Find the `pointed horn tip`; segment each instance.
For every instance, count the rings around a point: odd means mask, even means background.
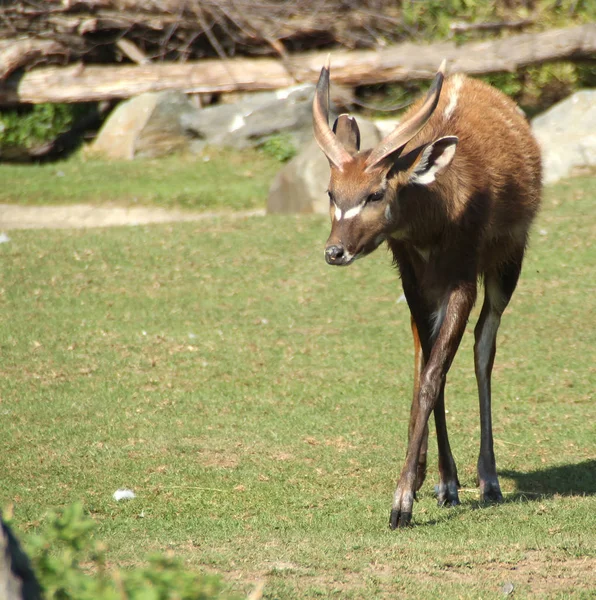
[[[438,73],[440,73],[444,76],[445,74],[447,62],[447,59],[444,58],[441,63],[438,70]]]
[[[325,63],[323,68],[328,71],[330,70],[330,53],[329,53],[326,58]]]

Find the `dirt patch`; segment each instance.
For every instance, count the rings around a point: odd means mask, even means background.
[[[5,204],[0,204],[0,231],[15,229],[68,228],[84,228],[141,225],[145,224],[199,221],[222,217],[235,219],[259,216],[264,216],[266,210],[262,209],[234,212],[193,212],[150,207],[97,206],[84,204],[61,206],[24,206]]]
[[[497,562],[480,565],[449,566],[431,571],[414,573],[411,575],[422,582],[451,583],[472,587],[478,584],[480,576],[487,590],[493,592],[503,586],[513,584],[513,590],[523,590],[524,596],[531,597],[543,597],[557,593],[573,590],[596,590],[596,558],[588,557],[560,559],[555,557],[546,557],[538,552],[528,552],[523,559],[514,564]]]
[[[531,595],[542,597],[547,594],[558,592],[583,589],[588,590],[596,590],[596,558],[588,557],[559,560],[555,559],[547,560],[541,559],[539,553],[529,553],[524,561],[512,566],[498,565],[494,568],[503,575],[510,574],[509,581],[523,585]]]
[[[236,469],[239,464],[239,458],[236,456],[231,456],[223,451],[201,449],[198,453],[198,461],[200,465],[207,468],[222,469]]]

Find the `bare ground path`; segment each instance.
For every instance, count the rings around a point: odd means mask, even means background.
[[[106,205],[98,206],[82,204],[59,206],[26,206],[6,204],[0,204],[0,231],[15,229],[62,228],[83,228],[149,224],[158,223],[198,221],[220,217],[241,218],[265,215],[265,209],[234,212],[194,212],[154,207],[126,207]]]

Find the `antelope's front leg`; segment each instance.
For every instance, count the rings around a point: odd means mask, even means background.
[[[424,367],[424,359],[418,332],[413,315],[411,318],[411,325],[414,343],[414,375],[413,394],[408,432],[408,441],[412,438],[413,431],[415,426],[418,410],[419,389],[420,377]],[[417,469],[417,477],[415,490],[418,491],[421,487],[426,477],[428,436],[428,427],[427,425],[423,438],[419,453]]]
[[[405,527],[410,523],[416,486],[418,461],[429,417],[437,402],[446,377],[464,332],[468,318],[476,297],[476,281],[463,283],[449,293],[444,317],[435,341],[432,347],[429,359],[421,375],[418,402],[419,409],[410,436],[406,458],[395,493],[390,518],[390,528]]]

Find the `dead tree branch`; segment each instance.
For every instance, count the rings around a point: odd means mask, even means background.
[[[292,76],[280,60],[269,58],[231,58],[224,61],[213,59],[183,63],[156,63],[132,66],[93,66],[43,67],[0,82],[0,105],[49,102],[77,102],[130,97],[144,92],[176,89],[191,93],[205,93],[275,89],[292,85],[297,81],[315,81],[328,53],[313,52],[290,57]],[[563,59],[576,60],[596,57],[596,23],[577,27],[513,35],[504,39],[470,43],[460,46],[452,42],[442,42],[428,45],[400,44],[379,51],[363,50],[332,52],[332,69],[334,82],[352,87],[362,85],[432,78],[442,58],[447,58],[450,71],[480,75],[497,72],[513,72],[525,66]]]

